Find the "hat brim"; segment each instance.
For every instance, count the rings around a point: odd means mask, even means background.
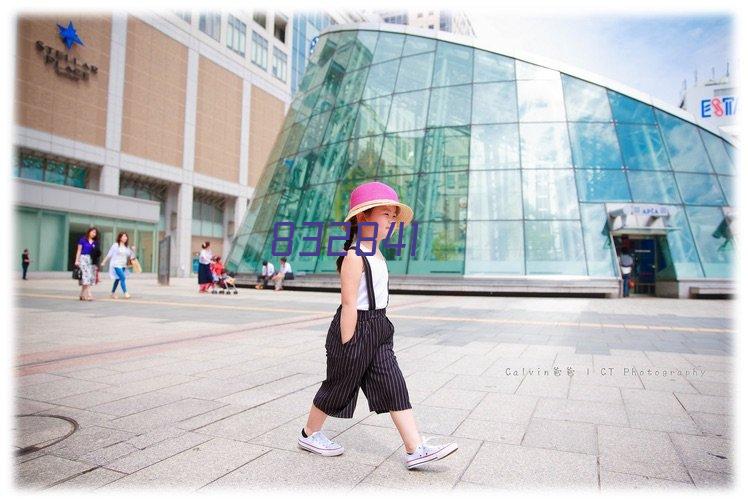
[[[375,207],[380,206],[387,206],[391,205],[399,207],[400,210],[396,218],[396,223],[402,222],[405,225],[409,224],[413,218],[413,210],[407,205],[403,203],[389,199],[380,199],[366,202],[356,206],[350,210],[345,218],[345,222],[349,221],[358,214]]]

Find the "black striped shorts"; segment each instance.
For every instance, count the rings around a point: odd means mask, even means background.
[[[342,304],[338,308],[329,328],[326,341],[327,365],[326,377],[313,400],[314,405],[329,416],[344,418],[351,418],[354,413],[360,387],[367,398],[370,410],[379,414],[391,411],[411,409],[408,392],[404,378],[396,360],[393,348],[394,326],[386,316],[386,308],[371,310],[357,310],[357,321],[353,337],[346,343],[342,344],[340,322],[342,310]]]

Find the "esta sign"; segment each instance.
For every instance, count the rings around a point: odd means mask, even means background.
[[[736,98],[733,96],[723,96],[700,100],[700,105],[701,117],[704,118],[730,116],[735,115],[736,109]]]

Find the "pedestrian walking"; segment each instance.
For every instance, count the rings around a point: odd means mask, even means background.
[[[90,227],[85,234],[79,240],[77,244],[76,255],[74,265],[80,269],[79,285],[81,285],[81,289],[79,297],[80,301],[92,301],[91,286],[96,284],[96,276],[97,270],[94,259],[97,254],[100,255],[99,248],[99,235],[97,227]]]
[[[457,444],[431,445],[419,435],[405,380],[396,360],[393,347],[394,326],[385,314],[389,299],[387,263],[378,247],[382,239],[386,238],[391,224],[399,222],[410,223],[414,214],[410,207],[400,202],[395,190],[382,182],[368,182],[356,187],[350,195],[349,212],[345,220],[351,223],[351,233],[344,245],[345,255],[337,259],[337,268],[341,282],[341,301],[329,327],[325,346],[327,361],[326,377],[315,396],[305,425],[301,430],[297,440],[300,448],[325,456],[335,456],[343,453],[345,448],[322,433],[322,427],[327,417],[352,418],[360,387],[367,399],[369,410],[378,414],[389,413],[404,443],[406,469],[412,469],[445,457],[458,449]],[[355,238],[358,242],[358,248],[369,255],[359,255],[352,243]],[[365,222],[377,223],[376,235],[372,225],[360,225]]]
[[[623,297],[628,297],[630,289],[630,280],[631,276],[632,268],[634,264],[634,259],[629,253],[628,248],[623,248],[620,258],[620,263],[623,282]]]
[[[201,249],[198,260],[199,263],[198,268],[198,275],[199,293],[206,293],[213,282],[211,267],[212,258],[213,254],[210,248],[210,242],[207,241],[201,244],[202,251]]]
[[[120,286],[125,298],[129,299],[130,295],[127,289],[126,278],[130,274],[128,268],[128,262],[134,258],[134,254],[132,249],[128,245],[129,235],[125,232],[120,232],[117,237],[116,241],[110,248],[106,256],[100,265],[104,267],[109,260],[109,277],[114,280],[110,295],[113,300],[117,298],[116,291],[118,286]]]
[[[22,260],[21,258],[22,264],[22,269],[23,273],[22,278],[23,280],[27,280],[27,272],[31,261],[30,258],[29,250],[28,249],[24,249],[22,255]]]

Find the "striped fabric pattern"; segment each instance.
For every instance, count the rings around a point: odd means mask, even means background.
[[[359,388],[363,391],[369,404],[369,410],[379,414],[391,411],[411,409],[406,383],[396,360],[393,345],[394,326],[386,315],[386,308],[375,309],[370,265],[366,256],[362,256],[367,283],[367,290],[369,298],[369,310],[357,310],[357,321],[353,337],[346,343],[342,344],[340,320],[342,311],[342,305],[338,306],[328,331],[326,342],[327,364],[326,378],[321,385],[313,401],[315,406],[330,416],[344,418],[352,418],[357,402]]]

